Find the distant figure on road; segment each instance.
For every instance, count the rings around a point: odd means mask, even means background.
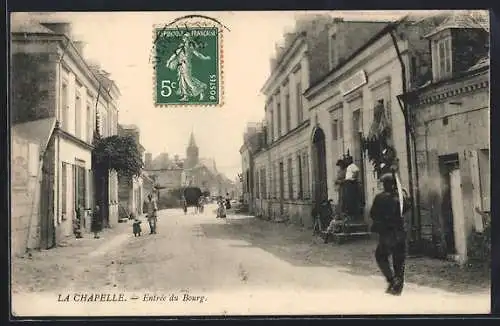
[[[95,209],[92,215],[91,228],[91,230],[94,234],[94,238],[98,239],[99,237],[99,233],[102,229],[102,219],[100,207],[99,205],[96,205]]]
[[[181,205],[183,210],[186,215],[187,212],[187,204],[186,199],[184,195],[182,195],[181,198]]]
[[[204,197],[200,197],[199,199],[198,206],[198,211],[199,213],[203,213],[204,209]]]
[[[221,196],[220,199],[218,201],[217,216],[215,217],[220,218],[226,218],[226,209],[224,200]]]
[[[157,225],[157,206],[156,202],[153,198],[152,194],[148,194],[147,209],[147,218],[149,223],[150,229],[150,234],[155,234],[158,232],[156,231]]]
[[[225,198],[226,209],[231,209],[231,205],[230,200],[229,193],[226,193],[226,200]]]
[[[400,210],[399,200],[394,177],[392,173],[382,175],[381,180],[383,184],[383,192],[377,194],[374,199],[370,214],[373,221],[372,232],[379,234],[379,239],[375,254],[376,261],[381,271],[385,277],[388,283],[386,293],[397,295],[401,295],[404,284],[404,275],[406,252],[406,230],[405,232],[403,217]],[[407,212],[409,208],[409,202],[404,199],[403,214]],[[390,268],[389,256],[392,256],[393,265],[394,271]]]

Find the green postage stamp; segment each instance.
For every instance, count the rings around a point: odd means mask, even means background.
[[[155,59],[154,97],[156,106],[217,106],[222,104],[222,81],[221,42],[222,35],[219,28],[211,26],[203,26],[199,24],[195,26],[155,27],[154,32]]]

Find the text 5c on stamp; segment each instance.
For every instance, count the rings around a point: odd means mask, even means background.
[[[215,27],[207,27],[198,25],[190,27],[186,26],[167,28],[155,28],[155,52],[156,57],[155,72],[155,104],[161,106],[176,106],[180,105],[193,106],[215,106],[221,104],[221,72],[220,51],[221,43],[219,29]]]

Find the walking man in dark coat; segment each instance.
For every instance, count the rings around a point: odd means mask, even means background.
[[[379,235],[379,239],[375,254],[376,261],[381,271],[385,277],[388,283],[386,293],[397,295],[401,295],[404,284],[404,275],[406,252],[406,233],[404,225],[403,217],[401,213],[395,179],[392,173],[387,173],[382,176],[383,192],[377,194],[371,208],[370,215],[373,221],[372,231]],[[409,203],[405,200],[403,207],[403,215],[409,208]],[[392,258],[393,271],[391,268],[389,261],[390,255]]]
[[[147,209],[147,218],[149,223],[150,229],[150,234],[156,234],[157,232],[157,204],[155,200],[153,198],[152,194],[148,194]]]

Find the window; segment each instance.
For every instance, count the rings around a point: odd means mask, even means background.
[[[297,160],[298,182],[298,199],[303,199],[303,177],[302,158],[300,154],[297,156]]]
[[[93,198],[92,194],[93,184],[93,178],[92,171],[93,170],[89,169],[87,171],[87,179],[88,185],[87,190],[88,188],[87,195],[88,193],[87,200],[87,204],[88,202],[87,208],[93,208]]]
[[[435,53],[434,57],[435,67],[434,69],[435,79],[439,80],[445,78],[450,77],[452,70],[452,60],[451,41],[451,37],[448,37],[435,41],[434,53]]]
[[[266,198],[267,194],[266,185],[266,172],[265,168],[262,168],[260,174],[260,180],[261,184],[260,191],[261,189],[262,198]]]
[[[280,94],[279,92],[276,96],[277,106],[276,104],[277,112],[277,140],[282,134],[282,126],[281,103]]]
[[[298,123],[299,125],[302,121],[303,123],[303,111],[302,92],[302,85],[300,81],[299,81],[296,86],[296,91],[297,101],[296,106],[297,104],[297,117]],[[297,74],[298,77],[301,77],[299,76],[301,75]]]
[[[274,113],[272,109],[271,109],[269,114],[270,116],[270,120],[269,137],[270,142],[271,144],[274,140]]]
[[[333,141],[337,141],[339,137],[338,132],[338,119],[334,119],[332,122],[332,139]]]
[[[63,83],[62,85],[61,92],[61,120],[62,128],[67,131],[69,126],[68,111],[69,113],[68,96],[68,87],[67,83]]]
[[[284,172],[285,174],[284,167],[284,162],[282,161],[280,162],[279,163],[279,183],[278,187],[279,191],[279,195],[277,197],[280,199],[284,199],[285,190],[284,187],[285,179]]]
[[[285,134],[291,130],[291,120],[290,101],[290,96],[288,88],[288,84],[286,84],[285,88],[284,101],[285,119],[286,119],[285,124]]]
[[[255,195],[257,199],[260,198],[260,182],[259,173],[260,172],[256,171],[254,181],[255,179],[255,185],[256,193]]]
[[[92,110],[91,105],[92,104],[88,103],[86,109],[86,133],[87,142],[90,143],[92,142],[93,131],[92,124],[93,126]]]
[[[75,93],[75,136],[77,137],[81,137],[82,130],[81,125],[81,119],[82,109],[80,92],[77,90]]]
[[[358,135],[359,133],[363,131],[362,128],[362,123],[361,110],[359,109],[353,112],[353,131],[354,135]]]
[[[85,208],[86,204],[86,177],[85,162],[80,160],[76,160],[75,171],[75,209],[78,209],[80,207]]]
[[[66,197],[68,192],[67,183],[67,163],[63,162],[62,161],[61,178],[61,188],[62,193],[61,208],[61,212],[63,216],[63,220],[64,219],[67,212],[67,197]]]
[[[276,163],[274,167],[274,197],[275,199],[278,198],[279,191],[279,187],[278,180],[279,182],[278,164]]]
[[[288,169],[287,173],[288,177],[288,197],[289,199],[293,199],[294,198],[293,187],[293,173],[292,158],[289,158],[288,161]]]
[[[410,78],[413,80],[417,77],[417,58],[415,56],[411,56],[410,72],[411,74]]]
[[[308,154],[309,153],[305,152],[302,154],[303,160],[302,158],[304,170],[303,174],[304,178],[303,184],[304,186],[303,197],[304,199],[308,199],[310,198],[309,169],[309,159]]]

